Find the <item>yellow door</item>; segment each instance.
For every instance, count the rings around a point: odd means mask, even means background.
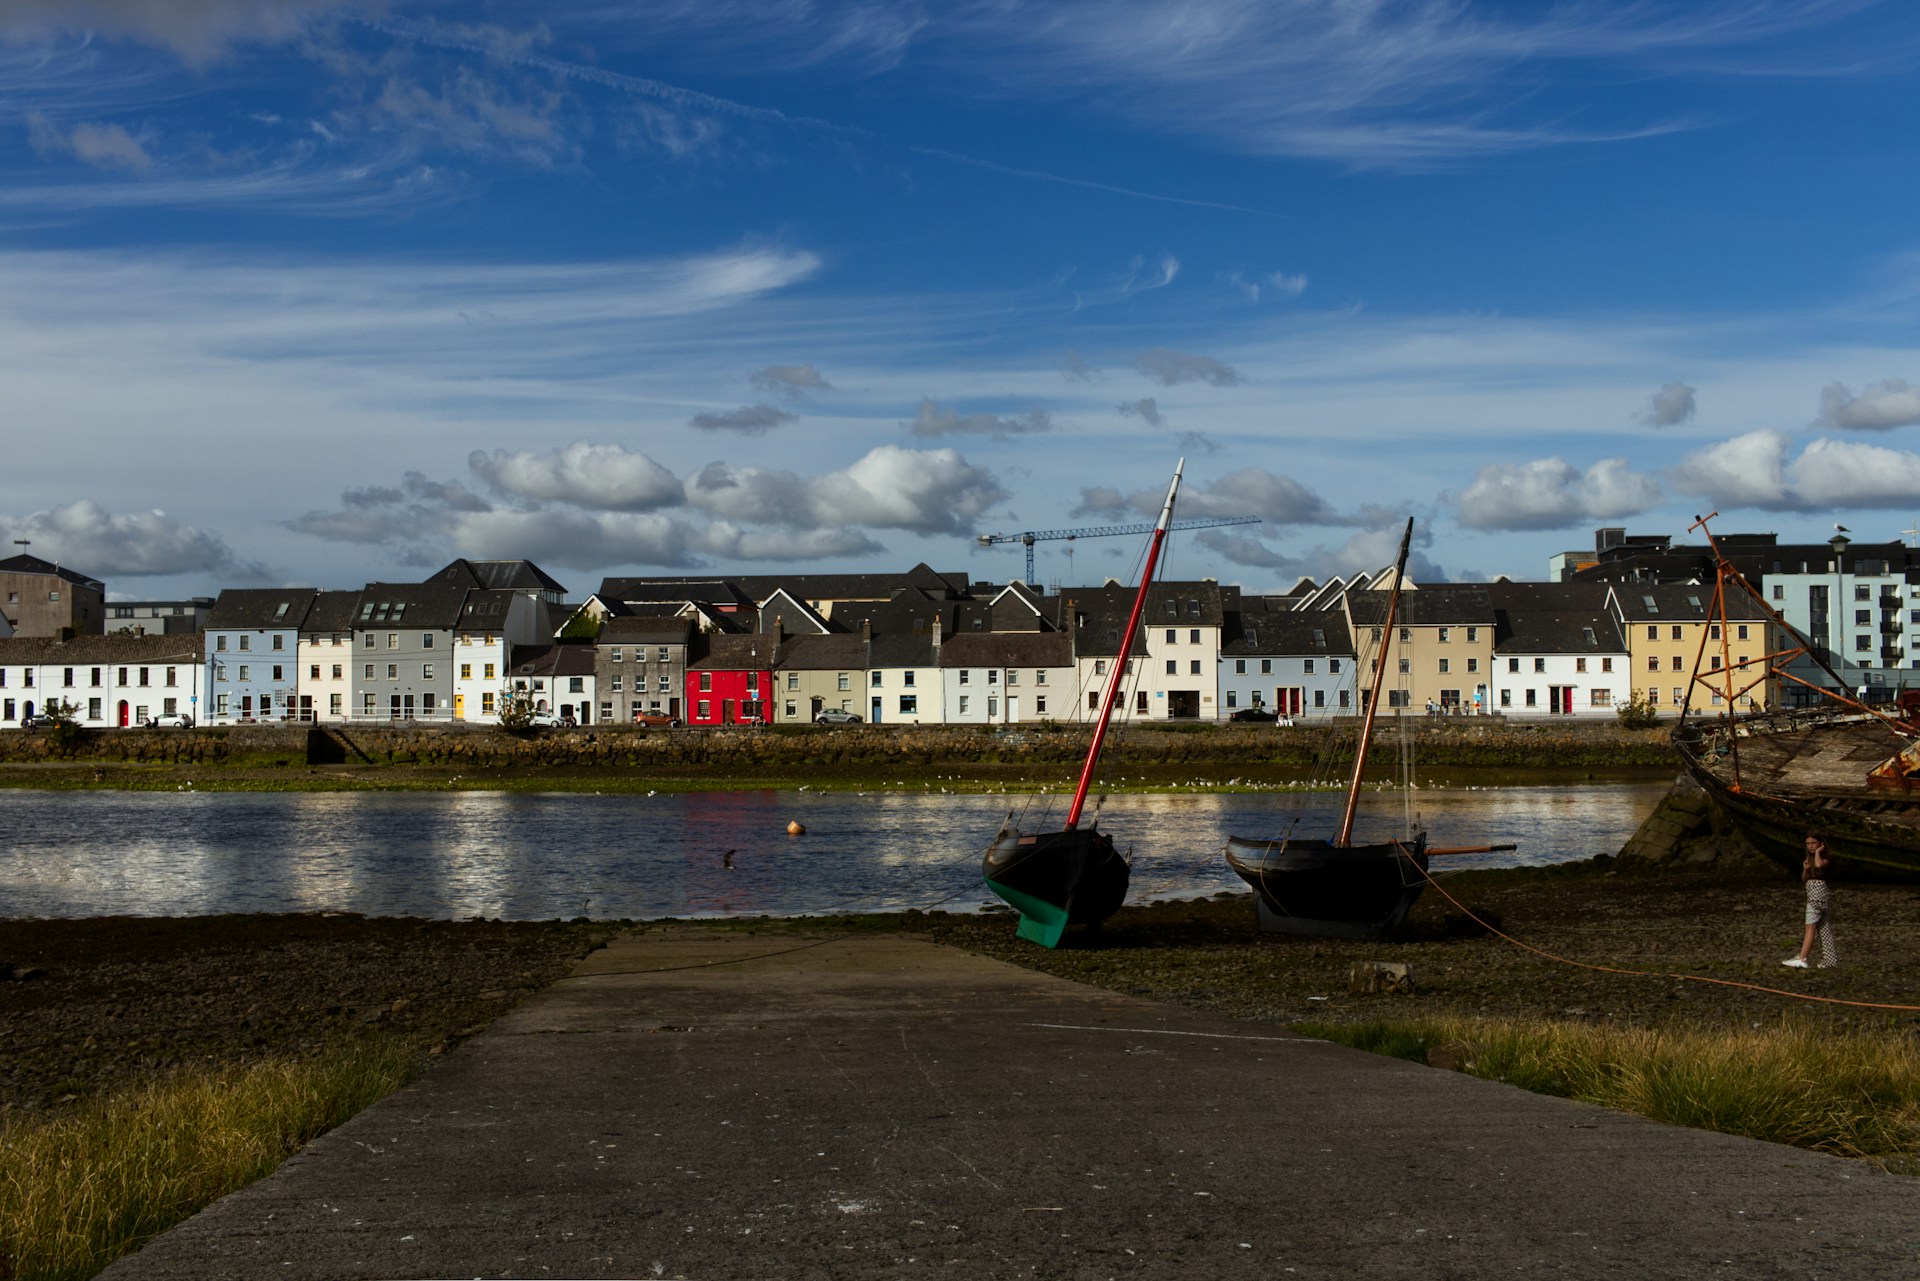
[[[454,700],[454,715],[455,719],[464,720],[464,695],[456,694]]]

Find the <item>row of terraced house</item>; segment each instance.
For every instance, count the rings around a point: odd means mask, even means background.
[[[257,722],[496,723],[507,700],[524,698],[542,714],[583,725],[662,720],[705,726],[808,722],[831,710],[881,724],[1009,725],[1091,719],[1119,653],[1133,589],[1117,583],[1044,592],[1021,582],[985,584],[920,565],[904,573],[608,578],[582,603],[531,562],[458,560],[420,583],[370,583],[358,590],[227,589],[209,604],[201,631],[132,630],[0,638],[0,725],[17,722],[58,699],[88,725],[118,726],[180,716],[211,725]],[[1418,715],[1607,718],[1632,699],[1672,713],[1686,697],[1695,662],[1744,664],[1779,646],[1765,608],[1743,597],[1733,602],[1724,635],[1714,613],[1710,581],[1655,581],[1637,569],[1614,580],[1577,574],[1571,582],[1407,583],[1391,638],[1383,637],[1391,571],[1299,583],[1285,594],[1257,595],[1209,580],[1155,584],[1129,654],[1117,716],[1132,720],[1212,721],[1255,707],[1298,722],[1358,714],[1368,700],[1374,656],[1386,652],[1385,705]],[[1737,703],[1757,708],[1782,697],[1778,684],[1737,682]]]

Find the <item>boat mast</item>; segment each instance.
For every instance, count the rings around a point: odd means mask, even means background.
[[[1386,673],[1386,657],[1390,651],[1414,522],[1409,518],[1399,551],[1380,648],[1376,656],[1373,686],[1368,699],[1354,766],[1347,793],[1342,822],[1333,845],[1343,847],[1349,844],[1356,811],[1359,788],[1367,757],[1371,734]]]
[[[1162,545],[1168,530],[1184,467],[1184,457],[1177,465],[1161,512],[1155,526],[1128,622],[1120,641],[1119,651],[1104,694],[1093,736],[1064,827],[1068,832],[1076,829],[1095,768],[1102,751],[1112,711],[1128,667],[1132,641],[1136,634]]]

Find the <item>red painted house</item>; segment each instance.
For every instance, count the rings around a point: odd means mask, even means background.
[[[690,726],[750,725],[771,720],[766,700],[771,697],[778,648],[773,637],[759,634],[702,636],[697,642],[699,656],[687,663],[685,721]]]

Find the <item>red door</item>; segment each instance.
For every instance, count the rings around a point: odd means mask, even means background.
[[[128,727],[130,722],[130,707],[127,701],[123,700],[118,703],[117,720],[119,727]]]

